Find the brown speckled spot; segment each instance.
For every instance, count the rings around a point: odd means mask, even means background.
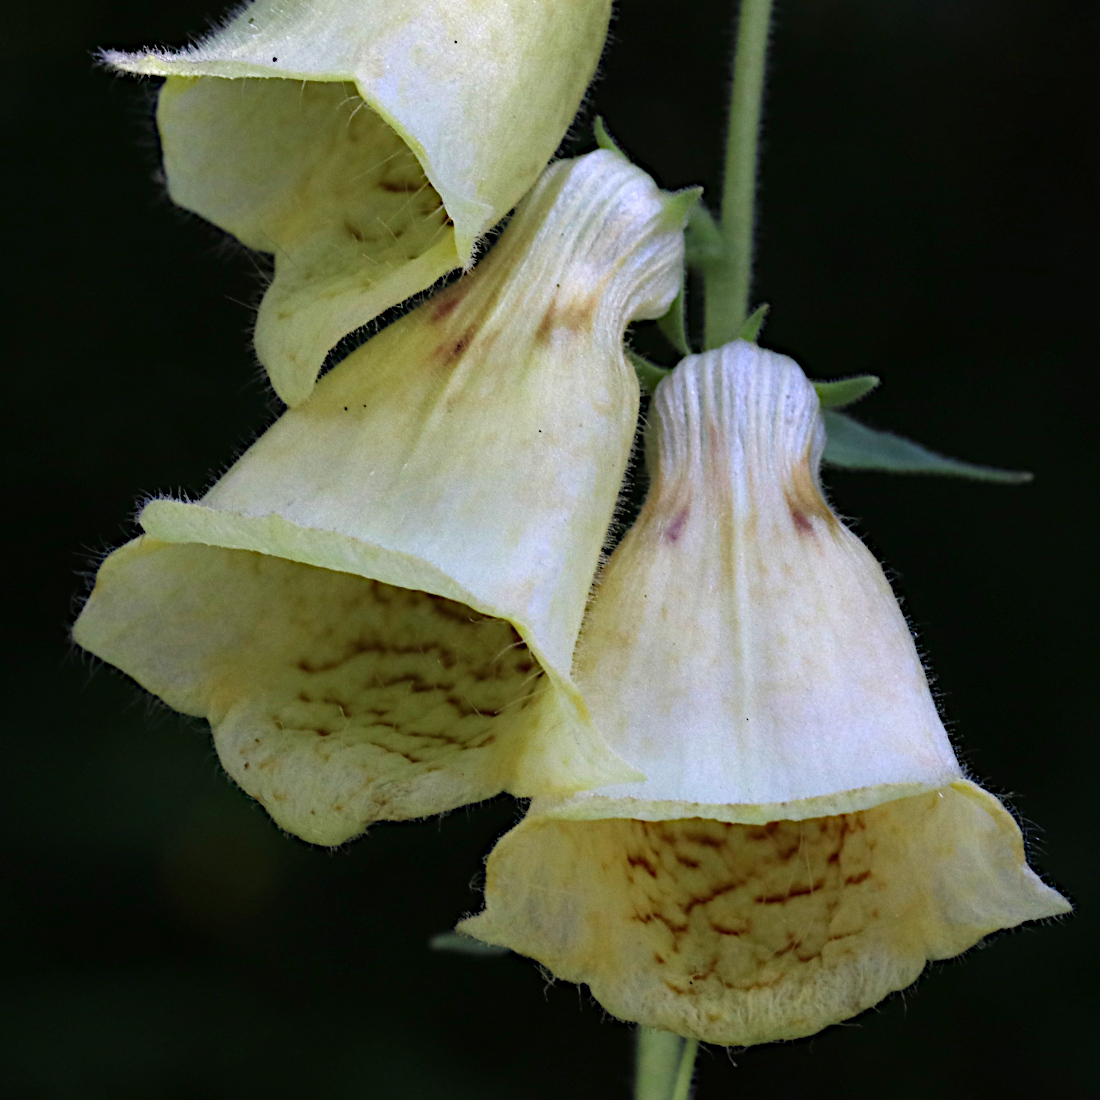
[[[869,864],[871,850],[854,814],[796,822],[773,822],[765,826],[739,825],[701,819],[658,822],[615,820],[583,823],[586,828],[607,834],[600,845],[623,846],[624,900],[632,925],[644,931],[646,957],[662,958],[663,985],[675,995],[696,998],[709,988],[748,990],[766,988],[787,981],[807,967],[820,966],[823,952],[846,950],[844,942],[860,935],[873,918],[864,899],[875,887]]]
[[[344,616],[338,637],[325,630],[323,645],[294,663],[299,675],[307,676],[313,688],[294,693],[295,703],[283,707],[277,721],[284,730],[311,728],[319,735],[351,744],[363,737],[387,753],[396,753],[415,765],[434,759],[439,752],[458,752],[491,744],[490,726],[536,689],[541,673],[511,627],[450,600],[373,581],[362,581]],[[337,716],[338,720],[308,726],[296,708]]]
[[[1008,840],[990,826],[985,807],[960,785],[887,801],[855,813],[753,826],[701,818],[651,821],[628,819],[571,820],[533,813],[499,842],[487,864],[486,911],[462,924],[465,931],[534,958],[561,978],[585,984],[609,1012],[623,1019],[725,1045],[746,1045],[808,1035],[859,1013],[917,978],[929,960],[955,956],[1005,921],[1004,869],[1012,859],[1026,876],[1018,832]],[[1012,924],[1037,910],[1022,906]]]
[[[520,724],[525,707],[541,697],[546,685],[542,669],[510,624],[439,596],[242,551],[221,551],[267,584],[258,635],[268,647],[263,661],[247,653],[238,675],[220,689],[227,697],[225,716],[215,723],[215,740],[232,773],[251,794],[270,804],[302,790],[323,789],[330,796],[289,812],[330,820],[338,803],[350,817],[349,836],[388,805],[387,813],[400,813],[400,798],[421,775],[450,769],[461,755],[460,775],[488,785],[483,798],[501,788],[492,754]]]

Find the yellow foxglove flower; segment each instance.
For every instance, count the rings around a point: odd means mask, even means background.
[[[739,1045],[802,1036],[852,1016],[915,979],[928,960],[955,956],[994,930],[1068,911],[1068,904],[1027,867],[1019,828],[997,800],[963,777],[941,724],[905,621],[877,562],[827,506],[817,478],[824,436],[816,393],[794,361],[741,341],[685,361],[657,388],[647,445],[654,479],[645,508],[604,571],[579,647],[575,676],[609,745],[647,777],[645,783],[615,784],[562,801],[535,800],[526,819],[500,842],[489,859],[485,911],[460,926],[475,937],[531,955],[564,979],[588,983],[599,1002],[619,1017],[716,1043]]]
[[[340,844],[374,820],[419,817],[508,790],[521,795],[557,794],[637,776],[596,735],[572,678],[570,660],[632,443],[640,392],[621,345],[627,320],[662,315],[677,292],[683,253],[684,201],[661,194],[646,174],[615,153],[599,152],[548,168],[488,257],[472,273],[387,328],[325,376],[308,402],[284,414],[197,504],[155,500],[140,515],[146,534],[108,557],[73,632],[78,643],[120,668],[176,709],[210,719],[219,756],[230,775],[287,829],[316,843]]]
[[[203,42],[178,52],[106,53],[106,60],[122,71],[167,77],[157,108],[169,191],[174,201],[222,227],[249,247],[275,254],[275,277],[256,318],[255,346],[278,394],[291,406],[307,397],[328,351],[345,335],[472,258],[477,240],[516,204],[547,164],[573,118],[600,57],[610,13],[610,0],[339,0],[254,0]]]

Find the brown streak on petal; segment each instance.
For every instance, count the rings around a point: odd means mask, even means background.
[[[709,926],[714,933],[721,935],[739,937],[739,936],[751,934],[752,930],[751,922],[746,919],[739,927],[735,928],[726,927],[715,921],[708,921]]]
[[[738,881],[719,886],[701,895],[693,897],[686,902],[683,906],[685,914],[690,914],[697,905],[707,905],[715,899],[737,890],[744,886],[744,881]]]
[[[710,848],[719,849],[724,848],[726,841],[726,837],[715,837],[709,834],[701,833],[690,833],[685,831],[682,838],[687,842]]]
[[[778,904],[784,904],[795,898],[812,895],[816,891],[822,890],[825,885],[825,880],[818,880],[807,886],[793,887],[784,894],[759,895],[754,899],[756,903],[769,905]]]
[[[465,297],[468,292],[468,286],[463,286],[461,290],[453,289],[441,295],[439,300],[432,310],[430,318],[432,322],[440,322],[450,315],[455,310]]]
[[[654,880],[658,877],[657,872],[652,863],[646,857],[642,856],[628,855],[627,860],[628,865],[632,867],[642,867]]]
[[[809,448],[802,459],[792,470],[784,492],[793,523],[800,536],[813,535],[814,531],[813,519],[823,520],[829,528],[834,530],[839,526],[839,522],[821,494],[811,470]]]
[[[476,326],[471,326],[456,340],[448,340],[436,348],[433,357],[439,366],[445,369],[452,369],[466,352],[476,335]]]
[[[552,302],[545,312],[536,330],[536,340],[543,343],[550,343],[556,330],[564,330],[573,335],[578,335],[588,332],[593,328],[600,297],[596,294],[582,300],[572,300],[563,304],[557,301]]]

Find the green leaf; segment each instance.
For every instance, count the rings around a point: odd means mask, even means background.
[[[703,188],[699,186],[693,186],[673,192],[662,191],[661,196],[663,203],[663,221],[678,230],[690,221],[693,210],[698,208],[699,201],[703,193]]]
[[[679,291],[668,311],[657,322],[658,327],[669,342],[681,355],[691,354],[691,350],[688,340],[685,317],[685,280],[682,272]]]
[[[626,349],[627,355],[635,369],[642,390],[652,396],[655,392],[658,385],[671,371],[652,363],[631,349]]]
[[[668,311],[658,321],[658,326],[673,347],[682,355],[690,354],[691,350],[688,338],[685,319],[686,299],[686,269],[682,267],[678,293]],[[662,192],[665,223],[678,230],[682,229],[697,207],[703,192],[702,187],[691,187],[675,192]]]
[[[755,344],[770,309],[770,304],[762,304],[742,323],[737,337]]]
[[[436,934],[429,941],[430,950],[439,951],[477,957],[497,957],[509,954],[509,949],[495,945],[485,943],[471,936],[456,931],[449,931]]]
[[[891,432],[873,429],[841,413],[826,408],[823,412],[827,436],[823,459],[832,465],[849,469],[945,475],[1006,484],[1021,484],[1032,480],[1033,474],[971,464],[941,455]]]
[[[593,126],[594,136],[599,149],[615,152],[627,159],[625,153],[615,140],[610,135],[605,126],[602,116],[596,116]]]
[[[873,375],[862,375],[831,381],[813,382],[823,408],[840,408],[853,404],[878,387],[880,379]]]

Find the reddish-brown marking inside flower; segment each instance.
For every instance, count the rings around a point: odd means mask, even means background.
[[[557,301],[552,302],[545,312],[536,331],[536,339],[544,343],[550,342],[556,330],[563,329],[572,334],[580,334],[591,330],[594,324],[596,311],[599,301],[598,296],[591,296],[580,301],[572,300],[562,304]]]
[[[456,340],[444,342],[435,351],[435,357],[442,367],[447,368],[453,367],[468,349],[476,334],[476,330],[472,325]]]
[[[632,867],[642,867],[653,879],[657,878],[657,871],[649,860],[645,856],[632,855],[627,858],[628,864]]]
[[[452,290],[443,294],[438,302],[433,308],[431,314],[431,321],[436,322],[442,321],[454,311],[466,296],[467,288],[459,290]]]
[[[831,528],[835,529],[838,525],[838,521],[821,494],[811,471],[809,449],[807,453],[792,471],[784,493],[794,526],[800,536],[814,535],[814,519],[821,519]]]
[[[676,515],[666,529],[664,536],[666,541],[674,543],[678,541],[684,529],[690,514],[690,504],[685,504]]]
[[[812,523],[806,515],[794,507],[790,505],[790,513],[796,529],[799,533],[804,535],[813,533],[813,527]]]

